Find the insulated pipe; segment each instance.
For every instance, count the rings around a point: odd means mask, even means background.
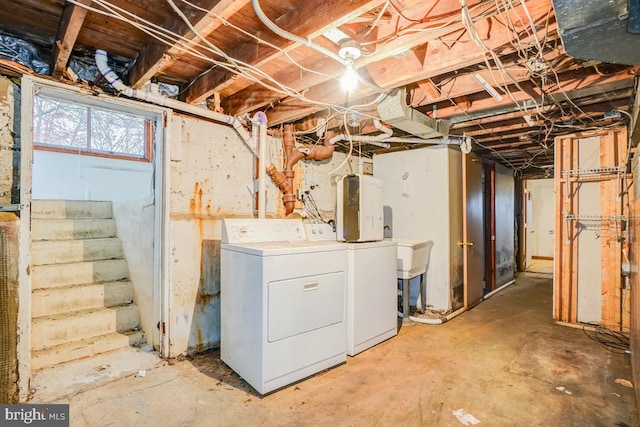
[[[129,97],[153,103],[162,106],[203,117],[226,124],[231,125],[251,150],[253,154],[257,156],[256,147],[256,142],[236,117],[219,113],[159,95],[152,94],[144,91],[136,90],[124,84],[118,76],[108,65],[108,61],[107,52],[103,50],[96,50],[95,58],[96,66],[100,72],[114,89],[123,94]]]

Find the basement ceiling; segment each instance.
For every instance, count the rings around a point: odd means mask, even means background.
[[[376,107],[393,89],[403,89],[407,106],[433,119],[449,123],[449,135],[472,137],[474,151],[484,158],[514,168],[524,176],[548,175],[553,164],[553,138],[568,133],[596,131],[628,122],[625,113],[632,103],[638,65],[607,54],[606,63],[581,43],[581,58],[570,57],[563,46],[563,28],[559,28],[551,0],[431,0],[161,0],[0,0],[4,13],[0,25],[0,34],[21,39],[33,45],[54,79],[76,79],[66,70],[92,66],[95,49],[107,50],[113,67],[128,85],[138,88],[152,81],[173,84],[184,102],[199,103],[230,115],[248,115],[264,110],[273,129],[285,123],[294,123],[301,138],[317,140],[314,130],[323,119],[327,124],[328,134],[374,135],[379,132],[371,119],[380,116]],[[339,53],[345,39],[362,52],[352,65],[361,78],[357,89],[345,92],[339,82],[347,67]],[[367,155],[388,150],[403,150],[418,146],[414,143],[395,143],[387,150],[375,145],[356,143],[355,150]],[[620,28],[629,19],[625,1],[611,0],[620,7],[612,8]],[[597,40],[600,51],[615,51],[618,41],[614,35]],[[0,39],[0,59],[15,60],[4,46],[7,39]],[[569,2],[557,0],[555,6],[566,12]],[[394,129],[394,137],[407,135],[401,129]],[[91,84],[107,86],[99,76]],[[257,17],[261,9],[270,23]]]

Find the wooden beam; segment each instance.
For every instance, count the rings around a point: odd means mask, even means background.
[[[454,71],[480,63],[484,63],[485,53],[474,43],[466,43],[463,39],[451,45],[433,42],[427,44],[427,55],[423,64],[418,65],[419,58],[394,57],[392,53],[426,43],[424,37],[444,36],[448,33],[425,33],[417,32],[399,38],[386,44],[366,59],[366,70],[376,84],[385,88],[396,87],[413,83]],[[320,110],[323,107],[311,106],[305,102],[293,100],[285,105],[277,106],[269,112],[269,123],[274,125],[294,120]],[[345,100],[345,95],[331,80],[311,88],[304,93],[308,99],[321,100],[329,104],[342,104]],[[505,30],[499,31],[495,30],[487,43],[503,56],[517,51],[512,42],[512,32]],[[548,0],[533,2],[535,9],[527,2],[534,21],[545,23],[550,4]],[[541,38],[557,38],[555,23],[551,23],[548,28],[539,28],[537,35]],[[533,44],[533,35],[522,33],[520,42],[524,45]],[[371,89],[363,89],[357,94],[361,99],[374,93]],[[358,97],[352,95],[349,100],[353,103],[358,101]],[[447,27],[447,32],[451,33],[453,27]],[[459,27],[454,27],[455,31],[459,31]],[[360,69],[362,75],[364,70]]]
[[[352,19],[383,4],[386,0],[354,0],[347,2],[340,0],[325,0],[319,4],[314,2],[302,2],[299,7],[292,9],[281,17],[271,18],[282,28],[301,37],[314,38],[331,29],[335,28]],[[196,81],[189,89],[185,97],[186,102],[196,103],[208,98],[212,93],[221,91],[228,82],[230,75],[222,70],[214,70]],[[257,43],[253,46],[242,45],[227,53],[234,59],[258,67],[283,55],[282,51]],[[277,38],[270,43],[285,51],[289,51],[300,46],[284,38]]]
[[[134,65],[128,73],[129,84],[135,88],[139,87],[156,74],[162,71],[185,54],[178,45],[170,46],[153,43],[146,46],[139,54]],[[190,8],[191,22],[193,26],[204,38],[223,25],[223,21],[215,17],[214,14],[226,20],[250,2],[249,0],[206,0],[199,2],[200,7],[211,11],[211,15],[199,10]],[[192,46],[200,43],[201,39],[191,31],[181,18],[174,14],[165,21],[163,26],[189,39],[185,46]]]
[[[447,78],[437,87],[438,92],[434,93],[430,93],[423,90],[424,86],[418,83],[419,87],[413,90],[411,96],[411,106],[415,108],[422,106],[439,102],[449,98],[455,98],[484,90],[476,78],[476,74],[496,88],[498,92],[503,92],[503,96],[507,96],[501,88],[493,81],[497,79],[499,84],[502,84],[502,74],[497,70],[478,69],[472,72],[455,74]],[[509,76],[506,80],[510,86],[515,82],[523,82],[532,78],[531,73],[518,58],[510,61],[504,61],[505,67],[509,68]],[[546,54],[545,58],[549,63],[562,55],[556,50]]]
[[[623,73],[611,76],[602,76],[584,71],[580,73],[574,72],[560,74],[560,83],[555,82],[547,85],[547,88],[544,105],[567,102],[567,98],[572,99],[600,94],[605,92],[618,90],[633,87],[633,74]],[[490,111],[501,107],[513,105],[513,100],[508,97],[503,97],[502,101],[497,101],[489,96],[482,95],[482,99],[474,99],[471,108],[463,109],[455,105],[444,105],[437,110],[439,118],[449,118],[455,116],[461,116],[461,121],[467,115],[471,121],[475,118],[471,115],[480,111]],[[534,87],[530,84],[521,84],[522,88],[526,86],[538,93],[538,97],[532,100],[529,94],[524,92],[513,92],[513,98],[520,103],[527,102],[542,103],[543,99],[538,88]],[[528,107],[531,113],[535,113],[535,108]],[[635,68],[629,68],[631,72]]]
[[[469,64],[475,64],[483,62],[487,54],[484,50],[471,40],[470,35],[465,31],[461,33],[451,32],[445,36],[447,41],[434,41],[428,44],[424,62],[420,66],[414,60],[409,64],[401,58],[394,57],[392,53],[402,48],[409,48],[409,44],[413,37],[422,41],[415,44],[424,44],[424,35],[420,33],[415,36],[404,36],[399,39],[404,45],[398,45],[395,49],[383,56],[377,50],[379,60],[368,65],[368,70],[377,85],[384,87],[395,87],[434,76],[434,69],[438,70],[437,74],[454,71]],[[485,19],[475,23],[476,29],[482,34],[490,34],[483,43],[500,55],[505,55],[515,50],[512,42],[514,29],[496,26],[495,22]],[[536,36],[540,39],[549,37],[556,38],[557,26],[553,21],[548,27],[544,25],[550,8],[549,1],[528,1],[527,5],[533,20],[538,23]],[[535,40],[528,27],[517,32],[522,48],[534,45]],[[516,14],[523,14],[522,7],[518,6],[507,13],[514,21],[518,21]],[[448,39],[456,39],[449,43]],[[385,50],[391,49],[385,45]]]
[[[333,87],[333,83],[326,81],[332,76],[340,76],[344,71],[344,67],[336,62],[319,54],[301,61],[301,65],[311,69],[322,70],[324,77],[302,71],[297,65],[292,65],[272,75],[279,82],[295,90],[302,90],[324,83]],[[233,114],[242,114],[275,103],[282,98],[281,94],[272,91],[257,83],[237,92],[223,100],[223,105],[226,105],[226,110]],[[387,55],[391,55],[392,51],[405,50],[409,47],[413,47],[425,43],[425,37],[422,33],[420,38],[410,37],[402,37],[401,41],[395,40],[385,45],[384,49],[379,49],[359,59],[356,64],[362,74],[366,74],[366,64],[379,60]],[[428,33],[428,39],[444,35],[452,31],[452,26],[445,29]],[[415,30],[425,29],[427,24],[411,28]],[[453,29],[457,29],[460,25],[454,25]],[[416,54],[413,51],[408,54]]]
[[[88,11],[84,7],[67,2],[65,2],[61,18],[58,27],[53,47],[52,58],[52,73],[53,77],[57,78],[61,77],[65,69],[79,33],[81,29]],[[87,6],[91,4],[91,0],[78,0],[79,3]]]

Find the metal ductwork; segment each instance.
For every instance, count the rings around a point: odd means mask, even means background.
[[[640,0],[553,0],[553,4],[559,31],[566,53],[573,57],[585,60],[595,60],[610,63],[630,65],[640,65]]]
[[[443,137],[448,135],[450,124],[449,120],[439,120],[433,119],[422,113],[406,105],[406,89],[396,89],[390,94],[378,105],[377,109],[381,120],[388,125],[423,139],[430,139]]]

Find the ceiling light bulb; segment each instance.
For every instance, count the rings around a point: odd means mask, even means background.
[[[348,92],[352,91],[357,88],[358,78],[357,73],[354,68],[352,64],[348,63],[346,66],[346,70],[341,79],[341,84],[343,89]]]

